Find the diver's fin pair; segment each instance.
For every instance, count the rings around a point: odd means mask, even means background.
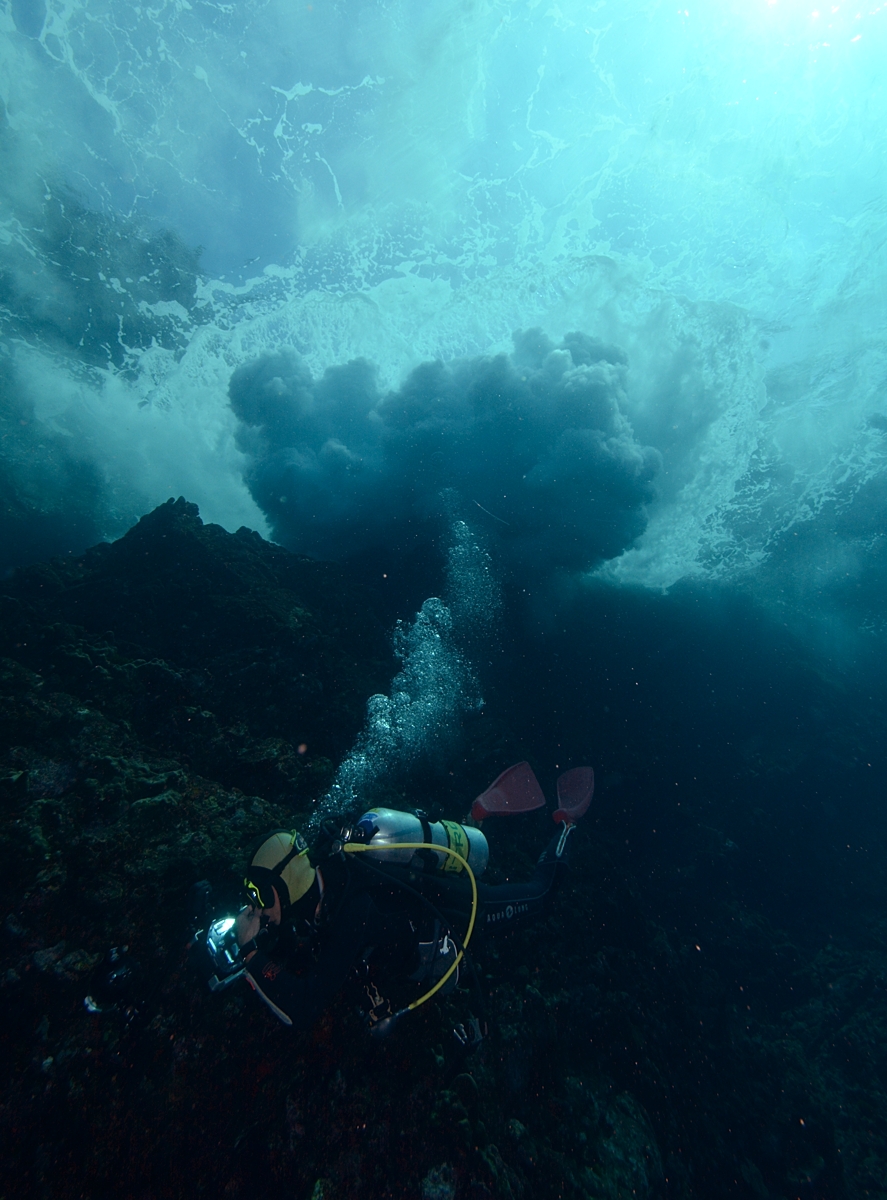
[[[470,815],[476,822],[493,815],[509,815],[533,811],[545,806],[545,797],[529,763],[521,762],[507,769],[475,800]],[[594,773],[591,767],[579,767],[563,773],[557,780],[558,807],[553,816],[554,821],[574,824],[582,817],[589,807],[594,792]]]

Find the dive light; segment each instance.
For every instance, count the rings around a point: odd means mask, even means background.
[[[241,976],[245,970],[241,949],[237,942],[236,917],[226,916],[215,920],[209,925],[206,936],[206,945],[215,973],[208,981],[211,990],[216,991],[227,987]]]

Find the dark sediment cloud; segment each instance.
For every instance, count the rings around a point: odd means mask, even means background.
[[[279,542],[299,552],[324,557],[352,557],[433,535],[446,495],[458,494],[462,511],[484,522],[512,563],[583,571],[621,553],[643,530],[660,454],[638,443],[623,410],[627,363],[621,351],[580,333],[571,333],[556,347],[539,329],[515,335],[513,353],[451,362],[427,362],[414,369],[398,390],[382,394],[373,366],[362,358],[330,369],[317,381],[294,352],[268,354],[235,370],[229,385],[230,404],[240,421],[237,444],[248,455],[247,482]]]

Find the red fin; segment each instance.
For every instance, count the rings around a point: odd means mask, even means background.
[[[586,812],[592,799],[594,788],[594,773],[591,767],[579,767],[566,772],[559,777],[557,783],[557,791],[559,806],[553,815],[554,822],[576,823]]]
[[[474,820],[481,820],[491,815],[507,815],[532,811],[545,806],[545,799],[538,782],[528,762],[521,762],[508,768],[475,800],[471,810],[471,815]]]

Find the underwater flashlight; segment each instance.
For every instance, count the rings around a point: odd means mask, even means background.
[[[210,989],[214,991],[227,987],[244,973],[244,967],[241,949],[237,942],[236,919],[230,916],[217,919],[210,924],[206,936],[206,945],[215,973],[208,981]]]

